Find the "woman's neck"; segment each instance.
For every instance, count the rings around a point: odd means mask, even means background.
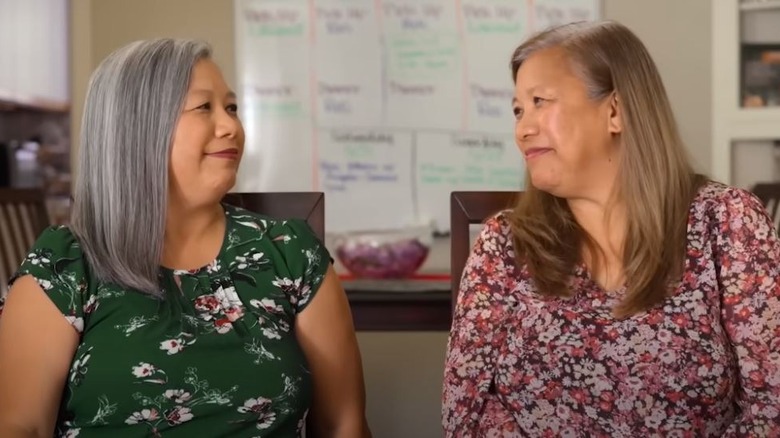
[[[190,269],[199,267],[211,262],[218,254],[221,247],[226,225],[226,220],[223,208],[219,203],[206,206],[193,207],[170,201],[166,215],[166,221],[163,248],[163,265],[169,267],[177,269]]]
[[[582,249],[582,259],[591,272],[592,278],[606,290],[613,290],[624,283],[624,277],[623,254],[628,223],[625,204],[621,202],[611,202],[607,199],[576,199],[568,202],[570,208],[576,221],[592,240],[596,247],[595,249],[584,243]]]

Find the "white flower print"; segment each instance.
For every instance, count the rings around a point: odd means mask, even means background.
[[[168,355],[172,355],[177,353],[183,350],[184,346],[183,340],[179,339],[170,339],[160,343],[160,350],[166,350]]]
[[[212,274],[217,273],[221,268],[220,264],[218,259],[215,259],[206,267],[207,273]]]
[[[272,353],[267,350],[262,344],[257,341],[257,339],[253,339],[251,343],[245,344],[244,349],[245,352],[256,357],[253,361],[254,364],[259,364],[265,359],[271,360],[275,360],[280,359]]]
[[[86,375],[88,367],[88,362],[91,357],[91,353],[92,347],[89,347],[85,353],[74,361],[71,367],[69,379],[70,383],[78,384],[82,378]]]
[[[118,324],[113,327],[117,329],[124,331],[125,336],[129,336],[138,329],[144,327],[149,323],[158,320],[158,317],[156,315],[148,319],[144,316],[135,316],[130,319],[128,324]]]
[[[237,255],[234,262],[238,263],[235,267],[240,270],[244,270],[249,266],[246,262],[246,257],[238,256]]]
[[[191,409],[187,407],[177,406],[165,412],[165,417],[169,425],[176,425],[181,424],[190,420],[193,418],[193,414],[191,413]]]
[[[261,228],[257,223],[244,221],[237,220],[236,223],[237,223],[246,227],[248,227],[257,230],[261,230]],[[265,223],[264,226],[265,228]]]
[[[87,302],[87,303],[84,304],[83,309],[84,314],[89,314],[95,311],[98,307],[99,301],[98,303],[96,295],[91,295]]]
[[[45,291],[48,291],[52,289],[52,284],[49,280],[41,279],[37,279],[37,282],[41,288]]]
[[[243,406],[237,408],[239,413],[255,415],[256,427],[261,430],[269,428],[273,424],[276,419],[276,413],[271,410],[271,400],[263,397],[256,398],[251,398],[245,401]]]
[[[249,302],[253,307],[262,309],[270,313],[283,313],[283,309],[281,305],[277,304],[273,299],[265,298],[261,300],[253,299]]]
[[[80,428],[76,428],[74,429],[70,429],[65,432],[62,436],[64,438],[75,438],[78,436],[80,432]]]
[[[66,315],[65,317],[69,324],[71,324],[77,332],[82,333],[84,328],[84,323],[83,318],[70,315]]]
[[[215,292],[214,295],[220,306],[222,311],[231,321],[235,321],[243,315],[243,304],[233,286],[225,287],[220,286]]]
[[[135,377],[139,378],[148,377],[152,375],[156,370],[154,366],[150,364],[141,362],[138,366],[133,367],[132,373]]]
[[[138,424],[138,423],[155,421],[159,418],[159,414],[157,410],[152,408],[153,409],[144,409],[140,411],[135,412],[129,417],[125,421],[126,424],[131,425]]]
[[[285,291],[293,291],[299,288],[303,278],[289,279],[291,278],[277,278],[271,283],[275,286]]]
[[[220,300],[216,296],[212,294],[203,295],[196,298],[194,303],[195,309],[201,312],[201,317],[205,320],[211,320],[210,315],[218,314],[220,310]]]
[[[225,334],[229,332],[233,329],[233,325],[231,321],[227,318],[222,318],[215,321],[214,324],[215,329],[218,334]]]
[[[273,424],[276,419],[276,413],[269,411],[259,416],[257,420],[257,428],[262,430],[269,428]]]
[[[244,312],[242,307],[236,307],[226,310],[224,313],[227,320],[231,322],[237,321],[242,315],[243,317]]]
[[[300,297],[302,297],[302,302],[304,303],[308,301],[310,299],[311,295],[310,290],[311,292],[311,287],[309,284],[305,284],[301,287],[300,292]]]
[[[267,327],[262,329],[263,335],[269,339],[281,339],[281,337],[278,332],[275,329]]]
[[[191,393],[185,390],[181,389],[169,389],[164,392],[164,397],[172,401],[177,404],[181,404],[185,403],[191,399],[192,397]]]
[[[270,408],[271,404],[271,400],[263,397],[258,397],[247,399],[244,403],[244,405],[238,408],[238,412],[243,413],[253,413],[260,414],[264,412]]]
[[[29,254],[28,254],[27,258],[30,262],[31,264],[36,265],[49,264],[50,260],[43,252],[39,253],[34,252]]]

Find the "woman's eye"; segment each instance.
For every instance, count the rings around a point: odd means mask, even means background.
[[[513,113],[516,119],[520,119],[521,118],[523,114],[523,110],[522,109],[518,107],[514,107],[513,109]]]
[[[211,105],[210,102],[207,102],[197,107],[196,108],[196,109],[203,110],[209,110],[211,109]]]
[[[538,97],[534,97],[533,99],[534,105],[538,106],[539,105],[545,101],[545,99]]]
[[[236,104],[231,104],[226,107],[227,111],[233,113],[237,113],[238,111],[238,105]]]

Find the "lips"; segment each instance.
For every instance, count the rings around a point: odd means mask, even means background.
[[[537,157],[553,150],[550,148],[530,148],[525,151],[525,155],[526,159],[531,159]]]
[[[238,149],[230,148],[229,149],[225,149],[218,151],[205,154],[210,157],[228,159],[238,159]]]

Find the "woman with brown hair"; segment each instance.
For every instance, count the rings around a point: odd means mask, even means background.
[[[444,378],[443,423],[447,436],[780,436],[780,241],[761,203],[748,192],[712,182],[694,172],[686,156],[661,78],[646,48],[630,30],[614,22],[570,24],[544,31],[523,43],[512,55],[511,65],[515,89],[516,141],[527,162],[528,185],[516,208],[489,219],[476,243],[463,275],[450,338]]]

